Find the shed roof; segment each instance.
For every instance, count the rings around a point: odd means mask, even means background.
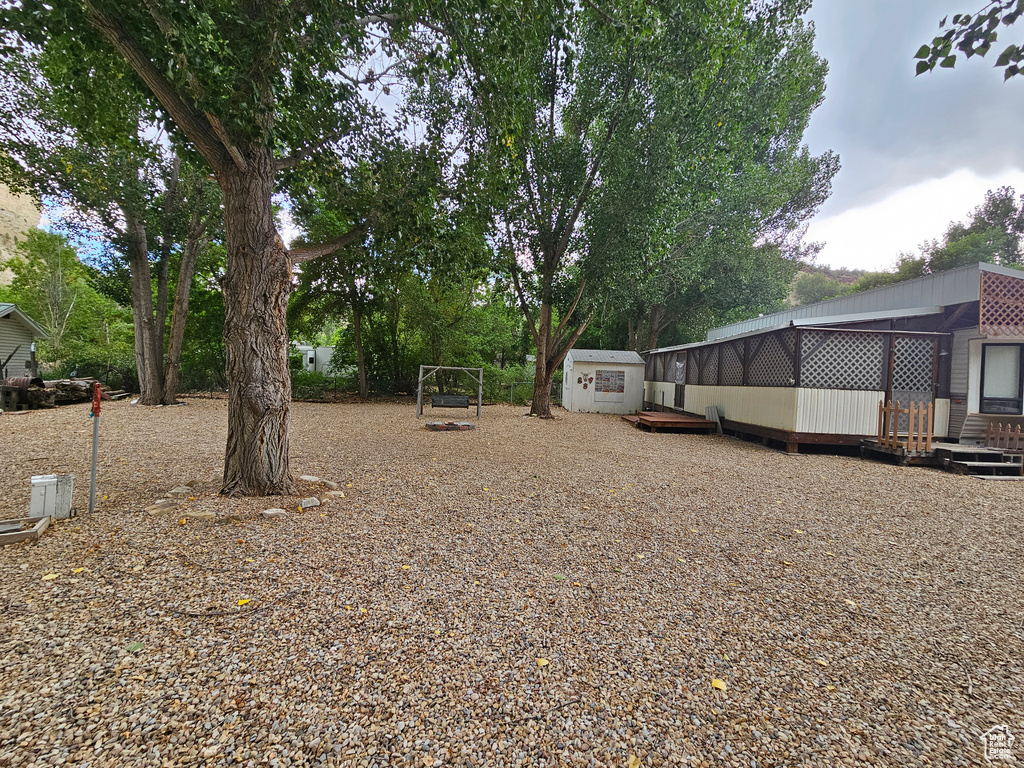
[[[644,360],[637,352],[630,350],[606,350],[572,349],[567,356],[574,362],[619,364],[629,364],[644,365]]]
[[[977,263],[962,267],[805,306],[790,309],[711,329],[705,338],[710,341],[726,338],[758,329],[775,327],[806,318],[827,318],[830,323],[843,322],[842,316],[863,313],[875,314],[890,311],[929,307],[943,307],[980,300],[981,273],[988,272],[1024,279],[1024,271],[983,263]]]
[[[32,330],[35,335],[43,339],[48,339],[48,334],[43,327],[38,324],[30,317],[13,303],[0,303],[0,318],[6,317],[12,315],[18,318]]]

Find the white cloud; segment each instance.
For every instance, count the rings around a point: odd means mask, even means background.
[[[1003,186],[1013,186],[1019,194],[1024,192],[1024,171],[1013,169],[991,176],[982,177],[970,170],[960,170],[939,179],[930,179],[902,189],[877,203],[847,210],[837,215],[812,220],[806,239],[826,243],[818,259],[819,264],[845,268],[877,270],[892,267],[901,252],[916,252],[923,242],[942,236],[950,222],[965,220],[982,201],[987,190]]]

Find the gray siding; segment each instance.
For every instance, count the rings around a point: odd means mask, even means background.
[[[32,332],[17,318],[9,315],[0,319],[0,363],[1,365],[20,343],[21,347],[8,365],[9,375],[16,376],[25,375],[24,361],[30,359],[30,346],[33,340]]]

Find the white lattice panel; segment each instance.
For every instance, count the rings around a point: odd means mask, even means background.
[[[700,372],[700,385],[712,385],[717,384],[719,352],[719,346],[708,347],[703,350],[704,354]]]
[[[774,333],[755,338],[761,343],[754,351],[748,370],[748,386],[760,386],[773,387],[794,385],[794,373],[792,360],[790,355],[791,347],[791,339],[786,339],[786,334]],[[758,343],[751,339],[747,343]]]
[[[742,342],[737,343],[726,343],[721,346],[719,363],[721,371],[721,384],[725,386],[742,386],[743,380]]]
[[[894,339],[893,391],[929,392],[928,401],[932,389],[935,342],[932,338],[899,336]]]
[[[801,386],[810,388],[837,389],[885,390],[886,372],[886,352],[885,337],[881,334],[859,333],[819,330],[803,330],[801,345]]]

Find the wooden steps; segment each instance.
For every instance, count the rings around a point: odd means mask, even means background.
[[[674,430],[713,433],[717,431],[716,422],[698,417],[685,414],[670,412],[642,411],[635,415],[626,415],[621,418],[637,427],[647,427],[652,433],[661,430]]]
[[[1024,476],[1024,456],[1006,452],[1000,449],[963,445],[941,444],[934,449],[936,457],[944,468],[948,471],[960,474],[987,476]]]

